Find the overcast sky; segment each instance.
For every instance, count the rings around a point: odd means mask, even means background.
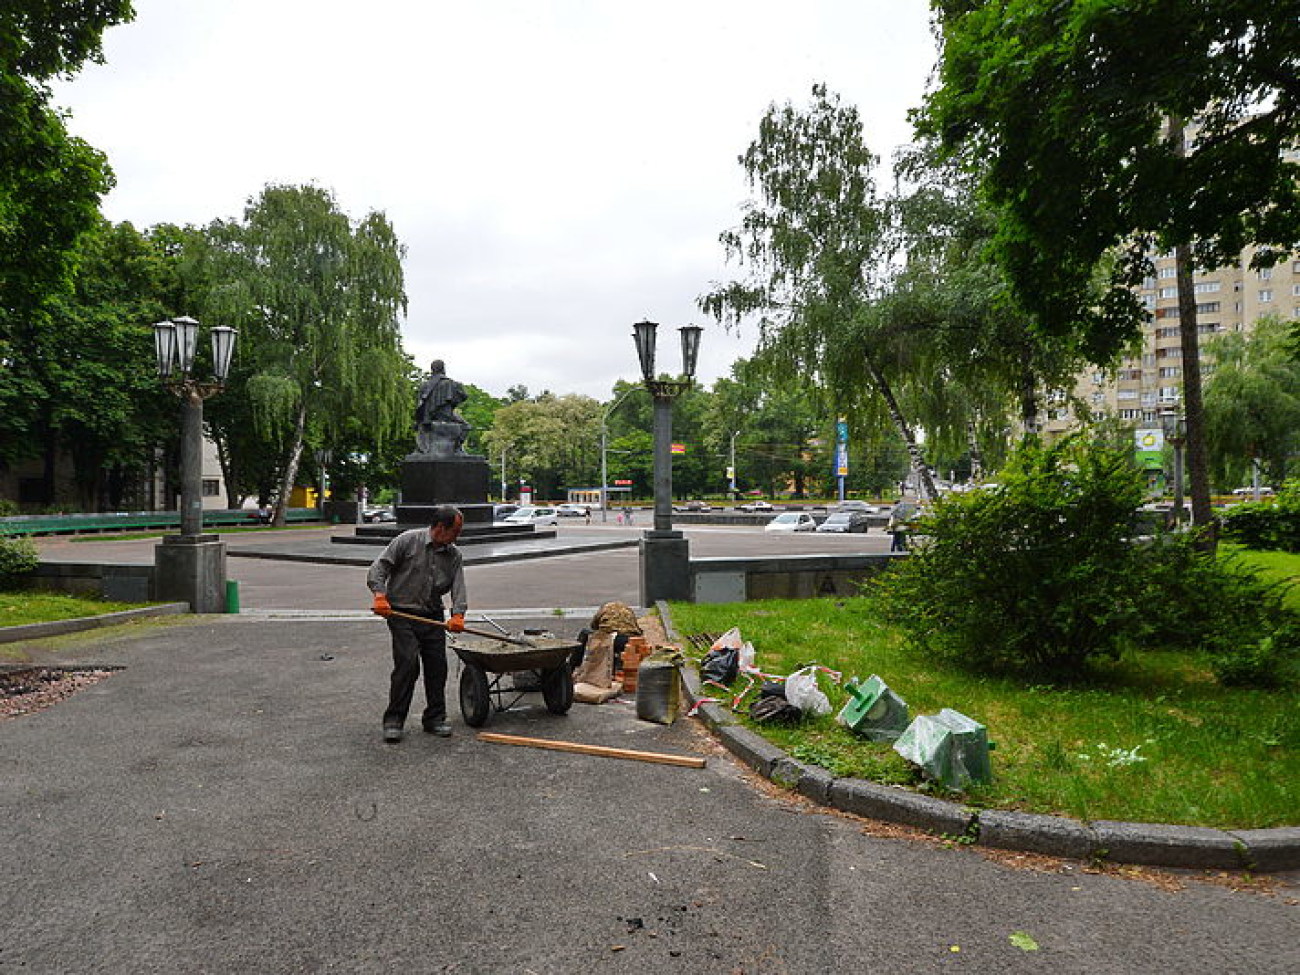
[[[608,0],[135,0],[137,20],[105,34],[105,65],[91,65],[56,91],[55,103],[71,111],[70,129],[107,154],[118,178],[104,213],[142,228],[161,222],[198,224],[237,216],[266,183],[314,183],[330,190],[354,221],[373,209],[385,212],[408,251],[405,267],[409,307],[403,345],[422,367],[442,357],[450,375],[500,396],[512,385],[606,398],[615,380],[638,378],[631,323],[646,317],[661,324],[659,367],[674,372],[681,366],[674,328],[692,322],[705,326],[698,376],[710,383],[752,348],[753,332],[728,333],[698,312],[695,298],[728,273],[717,235],[737,222],[747,191],[737,157],[755,137],[761,116],[772,102],[807,104],[812,83],[822,81],[860,109],[869,145],[886,160],[911,137],[905,113],[918,104],[935,57],[925,0],[664,0],[651,4]]]

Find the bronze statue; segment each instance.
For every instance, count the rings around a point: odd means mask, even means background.
[[[420,386],[415,413],[417,452],[424,454],[460,453],[470,426],[456,411],[456,407],[468,398],[462,385],[445,374],[445,366],[442,360],[434,360],[427,375]]]

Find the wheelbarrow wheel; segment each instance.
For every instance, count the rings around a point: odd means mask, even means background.
[[[574,698],[574,691],[571,672],[566,662],[544,673],[542,677],[542,692],[545,703],[549,711],[555,714],[565,714],[571,708]]]
[[[485,669],[475,664],[466,664],[462,670],[459,685],[460,707],[464,721],[471,727],[481,727],[486,723],[490,710],[489,684]]]

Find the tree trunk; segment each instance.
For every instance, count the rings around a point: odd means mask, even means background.
[[[1179,299],[1179,327],[1181,343],[1181,365],[1183,384],[1183,404],[1186,422],[1186,456],[1193,525],[1207,527],[1212,524],[1207,455],[1204,430],[1204,416],[1199,351],[1199,338],[1191,250],[1188,245],[1178,245],[1175,250],[1176,277]]]
[[[1026,434],[1036,434],[1040,432],[1038,397],[1036,381],[1033,371],[1030,367],[1026,366],[1021,370],[1019,394],[1023,426]]]
[[[877,368],[869,356],[864,355],[864,361],[876,387],[884,399],[889,413],[903,441],[908,454],[912,469],[918,480],[926,499],[937,500],[938,493],[921,450],[914,437],[909,425],[906,421],[889,384]]]
[[[971,462],[971,480],[976,481],[982,480],[983,470],[982,455],[977,436],[977,428],[974,418],[967,423],[968,448]]]
[[[294,432],[276,500],[272,523],[274,527],[284,527],[286,523],[286,512],[290,495],[294,486],[301,456],[304,440],[306,413],[306,403],[299,403]]]
[[[1208,528],[1212,526],[1213,518],[1210,497],[1199,350],[1199,336],[1191,248],[1185,244],[1175,247],[1175,266],[1178,295],[1184,416],[1186,420],[1186,456],[1193,525]],[[1180,158],[1186,156],[1185,120],[1177,115],[1170,117],[1168,135],[1171,151]],[[1209,545],[1214,545],[1212,531],[1209,536]]]

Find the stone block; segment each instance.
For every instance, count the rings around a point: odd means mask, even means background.
[[[1012,811],[992,810],[981,810],[978,814],[979,829],[978,842],[984,846],[1079,859],[1088,859],[1094,851],[1096,843],[1093,831],[1083,823],[1072,819]]]
[[[1109,821],[1091,822],[1098,855],[1113,862],[1206,869],[1238,869],[1243,865],[1239,844],[1230,833],[1207,827]]]
[[[829,791],[830,804],[837,809],[874,819],[918,827],[942,835],[965,836],[976,817],[973,811],[960,805],[906,790],[856,779],[835,779]]]

